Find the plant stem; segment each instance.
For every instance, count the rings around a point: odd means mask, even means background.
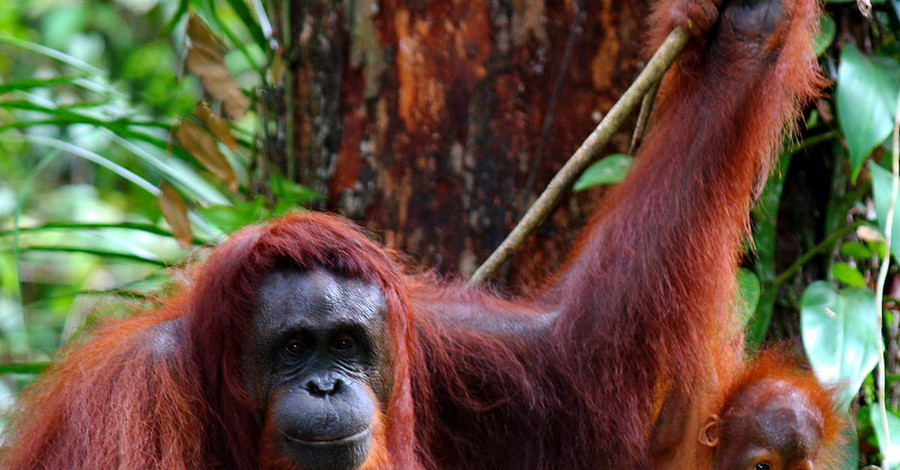
[[[519,249],[527,237],[542,223],[559,201],[563,192],[570,188],[573,182],[596,157],[602,148],[641,102],[649,90],[659,82],[664,74],[677,58],[689,40],[689,32],[679,27],[674,29],[653,56],[640,74],[594,130],[549,183],[547,187],[504,241],[476,271],[469,281],[469,285],[474,285],[485,281]]]
[[[879,327],[878,342],[879,352],[877,371],[877,400],[881,415],[881,420],[879,424],[882,428],[885,439],[884,445],[881,450],[883,458],[882,468],[888,468],[888,463],[894,461],[891,457],[890,430],[888,425],[885,398],[885,347],[883,333],[883,306],[884,290],[890,261],[895,203],[900,185],[900,113],[896,113],[892,141],[892,183],[890,200],[886,216],[884,257],[879,268],[877,287],[875,292],[876,298],[876,316]],[[900,109],[900,94],[898,94],[897,105],[896,109]]]
[[[855,231],[863,222],[857,221],[832,233],[821,242],[806,252],[790,266],[772,280],[771,284],[776,287],[779,286],[789,279],[805,264],[815,255],[831,246],[839,239]]]

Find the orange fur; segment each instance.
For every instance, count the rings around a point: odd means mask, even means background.
[[[394,389],[386,409],[388,425],[377,429],[375,463],[386,447],[396,468],[417,468],[409,370],[418,358],[409,304],[398,265],[349,221],[323,214],[292,214],[263,226],[246,227],[217,247],[200,269],[193,270],[194,282],[159,309],[139,317],[111,322],[86,342],[68,348],[57,365],[28,390],[8,435],[8,446],[2,462],[4,470],[61,469],[223,469],[292,468],[268,445],[259,415],[248,396],[241,374],[241,347],[246,335],[255,285],[276,266],[288,264],[302,270],[318,265],[344,276],[359,278],[380,286],[384,294],[392,343]]]
[[[813,405],[821,414],[824,425],[822,432],[822,453],[815,458],[815,469],[835,469],[841,456],[840,446],[847,423],[838,412],[834,391],[822,385],[811,372],[789,354],[775,348],[760,353],[732,383],[727,386],[716,404],[717,414],[722,414],[722,410],[728,410],[735,405],[734,401],[740,393],[759,381],[772,379],[785,382],[798,390],[803,391]],[[706,451],[711,462],[711,449]],[[711,464],[701,468],[712,468]]]
[[[403,275],[396,261],[346,220],[319,214],[293,214],[264,226],[246,228],[218,247],[183,293],[149,316],[113,323],[84,345],[71,348],[60,364],[31,389],[15,422],[4,466],[10,470],[41,468],[180,468],[215,469],[290,468],[267,443],[260,413],[251,406],[240,372],[240,358],[255,286],[274,266],[287,263],[300,270],[319,265],[337,274],[373,282],[384,290],[393,345],[393,392],[368,466],[405,469],[696,468],[698,418],[714,406],[743,367],[737,323],[729,307],[741,244],[748,231],[751,194],[806,100],[815,95],[822,83],[811,50],[819,10],[815,0],[786,0],[777,31],[764,41],[750,40],[720,25],[709,27],[716,40],[697,40],[662,84],[655,120],[626,179],[603,202],[563,267],[536,294],[508,300],[487,291]],[[651,38],[658,40],[687,18],[705,27],[698,14],[707,12],[700,0],[658,1]]]

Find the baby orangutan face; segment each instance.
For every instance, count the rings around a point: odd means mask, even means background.
[[[713,415],[708,418],[700,433],[700,443],[713,449],[713,469],[718,470],[812,470],[822,447],[825,423],[822,412],[802,389],[786,381],[775,379],[761,379],[739,390],[720,415]]]

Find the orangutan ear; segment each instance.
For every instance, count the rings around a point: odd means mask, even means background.
[[[706,419],[699,433],[699,442],[704,445],[711,447],[715,447],[718,443],[719,439],[719,427],[721,420],[718,415],[713,414]]]

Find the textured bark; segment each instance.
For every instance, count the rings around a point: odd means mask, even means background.
[[[300,181],[327,195],[324,207],[365,223],[391,247],[410,254],[412,263],[468,276],[504,238],[544,186],[626,88],[639,69],[646,1],[583,0],[579,3],[538,0],[364,0],[320,1],[296,2],[291,19],[299,51],[293,64],[295,83],[295,145]],[[512,285],[529,286],[560,260],[598,191],[567,198],[515,259],[508,276]],[[626,129],[608,148],[608,152],[627,151],[630,129]],[[568,43],[571,60],[565,60]]]

